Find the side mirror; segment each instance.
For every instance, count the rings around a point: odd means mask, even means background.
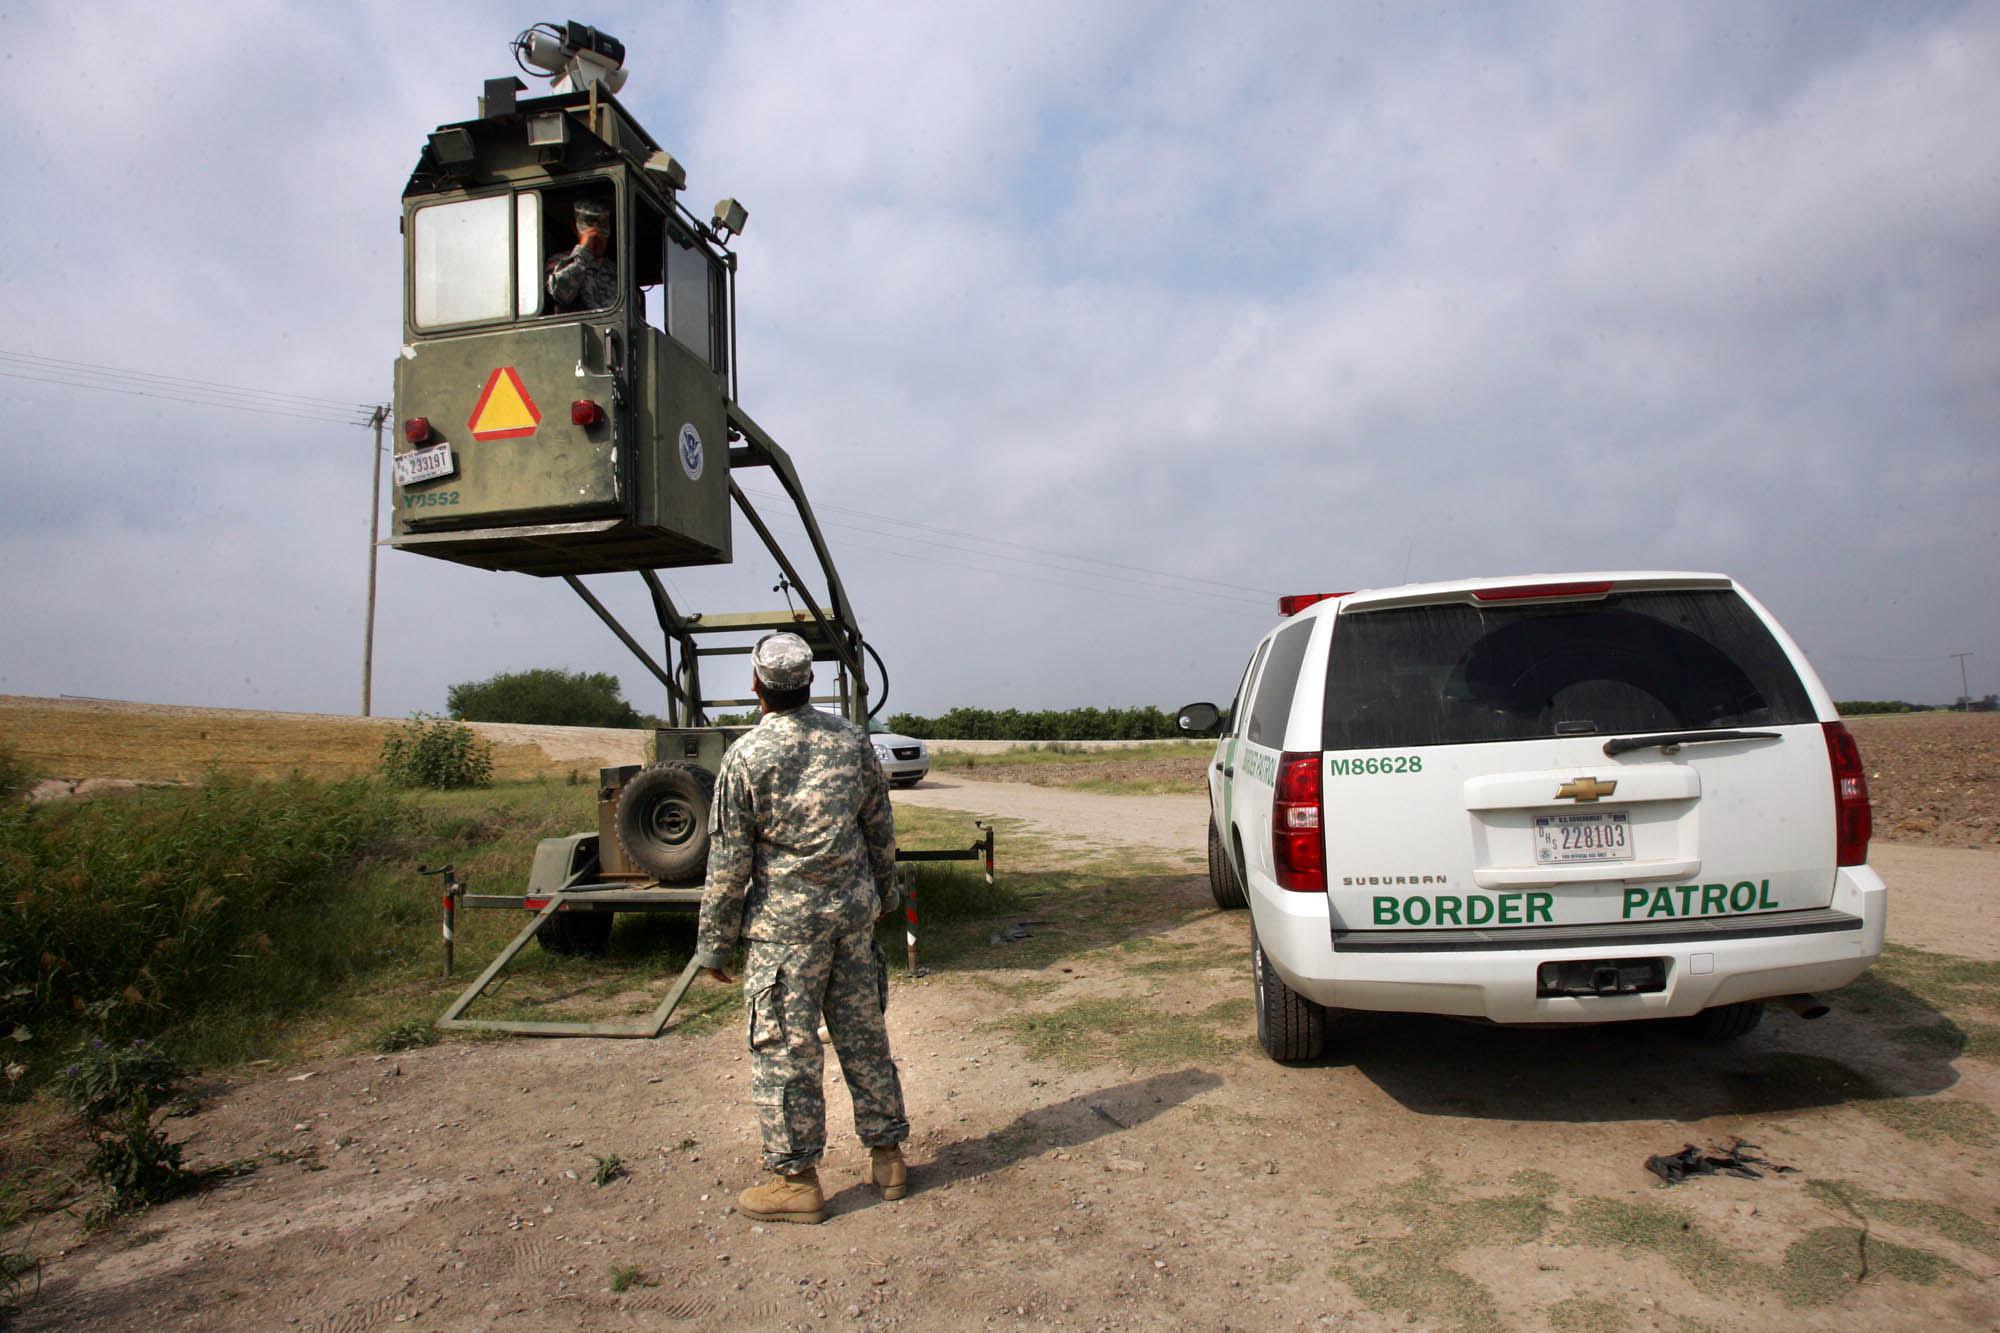
[[[1202,702],[1185,706],[1176,714],[1176,727],[1182,735],[1190,737],[1212,737],[1220,734],[1222,722],[1222,712],[1214,703]]]

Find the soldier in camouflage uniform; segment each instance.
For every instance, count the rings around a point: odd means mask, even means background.
[[[610,207],[603,201],[587,199],[576,202],[573,213],[579,241],[572,251],[550,261],[546,284],[555,312],[586,311],[607,308],[617,303],[617,272]]]
[[[825,1214],[816,1168],[825,1146],[825,1114],[819,1029],[824,1019],[851,1094],[858,1136],[871,1148],[871,1178],[888,1200],[903,1197],[908,1177],[899,1146],[908,1134],[901,1089],[885,1030],[886,960],[872,933],[877,919],[897,905],[893,819],[885,780],[863,729],[810,707],[812,653],[801,637],[783,632],[765,637],[753,651],[753,685],[765,713],[757,727],[730,747],[721,766],[713,799],[706,889],[701,908],[697,959],[713,978],[730,983],[724,967],[739,938],[747,942],[744,988],[764,1165],[776,1178],[741,1195],[738,1211],[753,1219],[818,1223]]]

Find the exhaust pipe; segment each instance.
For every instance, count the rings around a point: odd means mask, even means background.
[[[1813,1020],[1825,1016],[1830,1010],[1830,1005],[1813,994],[1800,993],[1777,998],[1776,1002],[1784,1006],[1805,1020]]]

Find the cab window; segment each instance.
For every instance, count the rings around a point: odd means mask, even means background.
[[[718,372],[724,368],[725,352],[720,319],[723,307],[720,266],[705,248],[676,228],[669,228],[665,249],[668,333]]]
[[[573,187],[523,191],[421,206],[412,215],[410,260],[413,323],[424,329],[614,307],[620,296],[615,196],[610,182],[601,180]],[[605,260],[610,278],[602,270],[586,279],[567,268],[559,283],[556,270],[575,263],[579,232],[576,205],[580,202],[596,203],[610,222],[611,234]],[[655,250],[661,228],[656,219],[651,230]],[[559,287],[571,293],[560,301],[551,292]]]
[[[513,202],[509,194],[420,207],[413,215],[411,260],[414,322],[422,328],[506,318],[513,298]]]

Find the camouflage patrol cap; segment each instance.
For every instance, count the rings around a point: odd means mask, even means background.
[[[603,228],[609,226],[611,219],[611,209],[604,200],[587,198],[576,201],[573,211],[576,221],[579,225],[592,226]]]
[[[786,631],[768,635],[759,641],[752,653],[753,670],[757,679],[767,688],[782,691],[795,690],[809,686],[812,676],[813,656],[810,648],[800,636]]]

